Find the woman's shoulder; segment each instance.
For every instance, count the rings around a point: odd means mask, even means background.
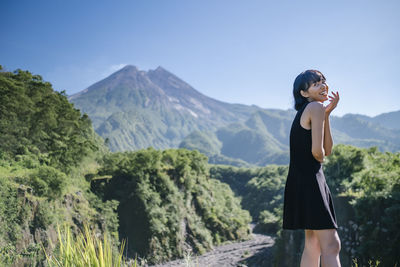
[[[325,108],[321,102],[314,101],[309,103],[308,103],[305,109],[306,110],[312,114],[324,114],[325,110]]]

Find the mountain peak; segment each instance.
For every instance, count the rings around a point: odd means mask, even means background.
[[[159,66],[154,70],[157,71],[168,71],[166,69],[161,66]]]
[[[149,73],[164,74],[165,76],[165,74],[169,75],[173,75],[173,74],[161,66],[159,66],[154,70],[149,70]]]
[[[127,65],[125,66],[121,69],[118,71],[116,72],[122,72],[120,71],[127,72],[137,72],[139,71],[137,67],[133,65]]]

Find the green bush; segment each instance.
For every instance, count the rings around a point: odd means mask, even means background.
[[[279,217],[275,214],[267,210],[263,210],[265,211],[260,212],[258,224],[256,228],[255,227],[255,231],[259,231],[267,234],[274,235],[279,231],[281,225],[280,222],[281,222],[280,217]]]
[[[30,179],[29,181],[34,190],[34,193],[40,196],[45,196],[49,198],[55,198],[60,196],[62,192],[66,185],[67,177],[64,173],[52,167],[46,166],[40,166],[34,173],[30,175]]]

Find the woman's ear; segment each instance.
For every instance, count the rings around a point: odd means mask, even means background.
[[[305,90],[300,90],[300,94],[304,97],[307,98],[308,96],[308,92],[304,91]]]

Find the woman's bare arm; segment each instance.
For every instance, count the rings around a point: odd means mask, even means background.
[[[329,156],[331,154],[332,150],[333,142],[330,129],[329,115],[326,115],[325,113],[324,130],[324,140],[323,145],[325,152],[325,156]]]
[[[329,96],[330,100],[330,103],[325,108],[325,116],[324,135],[324,139],[323,146],[325,150],[325,156],[329,156],[331,154],[332,150],[333,142],[331,134],[330,127],[329,117],[331,113],[336,107],[339,101],[339,93],[337,92],[332,92],[333,96]]]

